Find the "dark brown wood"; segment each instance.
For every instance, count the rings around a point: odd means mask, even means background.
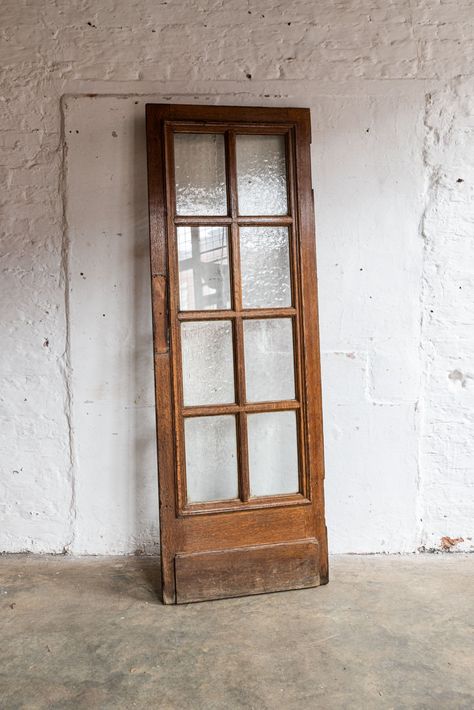
[[[195,120],[187,122],[180,120],[178,121],[169,121],[168,124],[172,130],[187,133],[228,133],[231,123],[236,124],[236,121],[221,121],[217,120],[213,121],[203,121]],[[240,127],[244,124],[245,133],[262,134],[287,134],[289,130],[289,125],[279,125],[274,122],[252,122],[248,121],[244,122],[238,121],[238,132],[241,133]]]
[[[305,415],[309,458],[313,463],[309,470],[309,495],[313,501],[314,529],[320,545],[320,577],[322,585],[328,582],[327,530],[325,523],[324,490],[324,455],[319,330],[316,260],[316,251],[314,213],[314,200],[311,175],[311,128],[309,111],[307,111],[304,120],[296,124],[294,145],[295,155],[295,178],[294,191],[297,201],[298,228],[300,235],[300,245],[299,262],[301,273],[300,289],[301,297],[302,328],[304,333],[304,365],[305,397],[307,404]]]
[[[237,216],[233,218],[224,216],[188,216],[190,217],[175,216],[174,220],[175,226],[191,226],[196,225],[203,226],[224,225],[229,225],[235,222],[240,226],[251,226],[255,225],[264,226],[284,226],[293,224],[293,218],[290,216],[279,216],[275,217],[262,215],[263,216]]]
[[[167,552],[172,550],[174,546],[172,521],[176,515],[175,500],[175,479],[174,424],[172,416],[173,406],[171,384],[171,361],[169,349],[164,352],[158,352],[154,349],[155,401],[157,405],[155,409],[157,433],[157,447],[159,490],[160,530],[162,593],[163,603],[174,603],[175,596],[174,557]],[[150,237],[150,259],[152,280],[156,274],[168,279],[167,239],[166,218],[164,145],[161,131],[152,112],[147,110],[146,119],[148,162],[148,182]],[[162,323],[153,319],[153,339],[156,344],[157,335],[163,327]],[[168,329],[168,318],[164,326]]]
[[[180,515],[218,513],[234,511],[245,510],[294,505],[302,505],[311,504],[310,500],[300,493],[292,494],[278,494],[266,496],[253,497],[243,500],[241,496],[237,499],[190,504],[180,511]]]
[[[301,496],[297,499],[294,495],[289,506],[287,498],[270,496],[255,504],[237,512],[231,504],[228,511],[216,502],[202,505],[203,515],[196,515],[197,507],[192,510],[180,512],[175,530],[177,537],[175,542],[178,546],[176,551],[191,552],[218,550],[234,547],[249,546],[257,544],[265,544],[295,541],[311,537],[312,522],[314,517],[311,504]],[[205,514],[208,510],[216,510],[212,515]],[[277,505],[282,499],[286,504],[282,506]]]
[[[297,410],[302,406],[298,400],[279,400],[266,402],[234,404],[203,405],[183,407],[182,414],[187,417],[206,416],[221,414],[253,413],[278,411]]]
[[[168,330],[167,286],[166,283],[166,276],[163,274],[152,274],[152,306],[153,322],[155,323],[154,346],[155,355],[167,353],[169,349]]]
[[[319,580],[318,543],[315,538],[296,542],[270,545],[264,545],[198,553],[178,553],[175,558],[175,570],[177,586],[177,604],[252,594],[257,594],[318,586]]]
[[[276,318],[291,317],[297,314],[296,308],[291,307],[282,308],[248,309],[241,312],[237,310],[215,310],[193,311],[182,311],[177,314],[178,320],[215,320],[239,318],[248,319]]]
[[[193,591],[186,588],[185,578],[202,579],[208,560],[214,560],[216,577],[222,581],[222,596],[231,596],[231,587],[239,590],[237,594],[253,593],[250,576],[246,587],[236,568],[234,583],[224,569],[232,560],[244,560],[253,553],[241,549],[264,545],[293,546],[315,539],[318,544],[318,573],[310,586],[327,582],[327,544],[324,517],[323,481],[324,477],[314,230],[310,164],[310,122],[308,109],[241,108],[151,104],[147,106],[147,130],[155,368],[155,383],[158,447],[163,595],[165,603],[180,601]],[[186,498],[184,419],[190,416],[209,416],[219,414],[236,415],[239,488],[239,498],[232,500],[189,504]],[[217,311],[179,311],[179,292],[175,230],[178,225],[194,226],[219,225],[228,227],[232,309]],[[228,214],[222,217],[184,217],[175,215],[173,132],[220,132],[225,135],[227,176]],[[229,319],[233,325],[235,402],[229,404],[183,407],[180,322]],[[251,498],[248,463],[247,413],[286,410],[296,411],[300,483],[299,493]],[[263,215],[247,217],[238,214],[235,144],[235,133],[279,133],[285,136],[287,157],[288,215],[278,217]],[[239,246],[239,228],[244,225],[286,225],[289,231],[292,304],[289,308],[242,309]],[[295,360],[295,400],[251,403],[246,402],[243,320],[249,318],[292,317]],[[265,571],[265,590],[275,589]],[[240,548],[239,557],[233,557],[230,548]],[[297,586],[297,571],[289,588]]]
[[[247,418],[243,407],[246,401],[246,393],[243,326],[241,314],[242,310],[242,300],[240,258],[239,226],[237,222],[238,206],[236,156],[236,141],[234,131],[228,131],[226,135],[227,161],[227,185],[229,200],[230,215],[232,220],[230,228],[231,232],[232,300],[234,311],[234,367],[236,400],[239,410],[237,417],[238,485],[240,502],[246,503],[249,499],[250,493],[248,455],[248,443]]]

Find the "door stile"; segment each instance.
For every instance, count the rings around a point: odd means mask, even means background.
[[[295,129],[295,147],[296,165],[294,185],[296,194],[311,187],[311,200],[297,201],[300,242],[300,293],[305,339],[303,361],[307,405],[306,416],[307,443],[310,459],[313,463],[309,472],[309,483],[313,505],[314,524],[317,538],[320,542],[320,575],[322,585],[328,582],[328,574],[327,529],[325,523],[324,485],[324,454],[319,326],[314,209],[314,194],[312,189],[311,162],[311,125],[309,111]]]
[[[157,456],[158,462],[160,539],[161,553],[160,558],[162,593],[163,603],[175,603],[175,584],[174,563],[170,553],[173,548],[175,505],[175,454],[172,391],[172,380],[169,323],[169,286],[167,252],[168,231],[165,187],[166,181],[166,171],[165,148],[162,131],[161,122],[151,111],[147,111],[148,159],[148,180],[150,235],[150,259],[152,288],[155,400],[161,406],[155,406],[155,411],[157,434]],[[155,283],[165,284],[159,291],[155,287]]]

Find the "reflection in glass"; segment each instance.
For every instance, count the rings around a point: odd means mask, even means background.
[[[174,133],[174,151],[176,198],[176,210],[178,215],[227,215],[227,201],[226,197],[224,135],[220,134],[188,133]]]
[[[182,323],[181,328],[183,384],[184,406],[225,403],[233,403],[235,399],[233,369],[232,327],[231,321],[203,321]]]
[[[287,215],[287,190],[285,140],[284,135],[246,135],[236,136],[238,197],[239,215]]]
[[[279,319],[260,319],[244,320],[244,344],[246,383],[247,401],[252,402],[294,399],[295,395],[293,356],[292,322],[289,317]]]
[[[248,415],[248,429],[249,471],[251,496],[259,496],[292,493],[297,493],[299,489],[296,425],[296,415],[294,411],[284,411],[282,412],[271,412]]]
[[[237,498],[238,494],[238,485],[235,416],[220,416],[185,418],[185,437],[187,496],[188,503]]]
[[[180,310],[230,309],[229,263],[228,258],[228,240],[227,229],[223,227],[177,227],[177,234],[179,273]]]
[[[243,308],[285,307],[291,305],[291,289],[289,261],[288,227],[262,227],[244,227],[240,229],[240,248]]]

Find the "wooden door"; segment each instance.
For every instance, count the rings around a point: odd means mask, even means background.
[[[171,604],[315,586],[327,582],[328,573],[323,491],[324,474],[313,205],[310,163],[310,117],[308,109],[247,108],[149,104],[147,108],[147,132],[155,376],[163,601]]]

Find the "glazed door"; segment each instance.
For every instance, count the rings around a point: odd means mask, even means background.
[[[165,603],[179,603],[314,586],[327,582],[327,550],[323,495],[323,454],[313,209],[310,168],[310,118],[308,109],[268,109],[148,104],[147,129],[150,224],[163,599]]]

